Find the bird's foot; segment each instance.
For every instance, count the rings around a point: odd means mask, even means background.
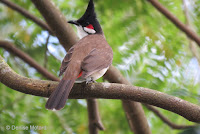
[[[86,79],[86,84],[94,83],[98,83],[94,80],[93,81],[93,77],[89,77],[91,78]]]

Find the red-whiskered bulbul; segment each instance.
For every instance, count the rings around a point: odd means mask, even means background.
[[[77,28],[78,29],[78,33],[81,39],[73,46],[71,47],[62,62],[62,64],[60,68],[60,77],[63,73],[64,75],[62,79],[57,87],[50,96],[46,104],[46,108],[50,110],[58,110],[62,109],[65,105],[66,101],[68,98],[70,92],[77,78],[81,78],[81,80],[85,80],[88,84],[88,82],[93,82],[103,76],[111,64],[112,64],[113,54],[112,48],[110,47],[105,38],[101,27],[98,21],[95,13],[93,0],[90,0],[86,11],[83,16],[79,19],[75,21],[68,21],[68,23],[74,24]]]

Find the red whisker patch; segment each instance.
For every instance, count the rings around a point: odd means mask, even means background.
[[[89,26],[85,26],[90,29],[94,29],[93,25],[91,24],[87,25]]]
[[[81,71],[78,76],[77,78],[81,77],[82,75],[82,71]]]

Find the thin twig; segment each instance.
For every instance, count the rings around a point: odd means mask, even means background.
[[[47,54],[48,50],[48,46],[50,35],[51,34],[49,34],[46,40],[45,49],[44,63],[44,68],[47,68],[48,56]]]
[[[53,35],[53,32],[49,26],[44,22],[33,15],[23,8],[8,0],[0,0],[0,2],[6,5],[10,8],[18,12],[27,18],[31,20],[44,29],[48,31]]]
[[[165,16],[173,23],[182,31],[190,38],[193,40],[200,46],[200,37],[193,31],[187,26],[184,24],[179,20],[166,8],[162,5],[161,4],[158,0],[148,0],[153,6]]]
[[[198,125],[178,125],[172,122],[166,117],[164,115],[163,116],[161,112],[154,107],[150,105],[146,104],[143,104],[156,115],[166,124],[173,129],[185,129],[197,126]]]

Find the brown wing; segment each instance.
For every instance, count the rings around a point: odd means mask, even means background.
[[[74,49],[74,47],[71,47],[66,55],[63,60],[60,68],[60,72],[59,76],[60,76],[64,73],[68,66],[70,61],[71,61],[72,54]]]
[[[95,72],[99,71],[110,66],[112,62],[113,57],[113,53],[111,48],[109,47],[108,46],[106,50],[100,49],[94,49],[96,48],[92,49],[92,50],[84,59],[81,65],[81,68],[83,71],[82,77],[85,78],[86,78]]]

